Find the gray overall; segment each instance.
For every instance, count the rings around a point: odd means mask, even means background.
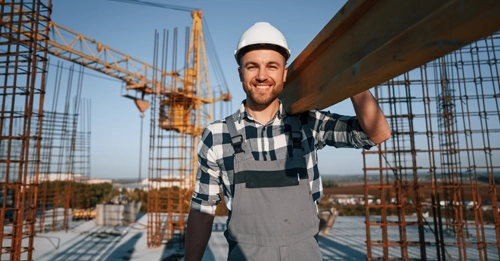
[[[319,227],[319,221],[315,204],[312,199],[304,154],[301,144],[301,127],[299,117],[291,117],[292,132],[287,133],[294,144],[292,157],[286,159],[271,161],[256,161],[253,156],[248,142],[244,141],[242,135],[237,133],[233,118],[229,115],[226,119],[234,150],[234,185],[232,210],[227,230],[225,234],[229,244],[228,261],[254,260],[261,261],[287,260],[304,261],[321,260],[321,254],[316,237]]]

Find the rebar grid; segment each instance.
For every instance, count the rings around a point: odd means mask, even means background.
[[[153,99],[151,109],[151,125],[148,194],[148,246],[155,247],[168,243],[178,242],[182,245],[186,219],[189,208],[189,201],[192,193],[191,178],[196,161],[195,146],[196,134],[192,132],[196,126],[193,111],[193,99],[189,99],[184,95],[178,95],[174,93],[166,92],[161,94],[159,98]],[[158,51],[159,39],[159,34],[155,34],[155,58],[161,53],[161,61],[155,60],[155,67],[159,62],[163,71],[166,66],[169,38],[169,32],[163,31],[162,48]],[[177,27],[173,34],[172,68],[176,66],[177,60]],[[182,90],[182,86],[177,86],[173,79],[170,84],[175,89]],[[168,81],[164,77],[163,81]]]
[[[38,205],[37,232],[68,230],[73,208],[89,208],[85,202],[89,203],[90,197],[86,182],[91,173],[88,164],[91,151],[87,151],[87,145],[82,143],[82,139],[88,139],[87,134],[78,130],[84,128],[86,122],[84,109],[85,105],[80,107],[81,102],[81,84],[83,77],[83,67],[79,67],[80,71],[75,71],[74,66],[70,66],[67,74],[63,74],[63,63],[57,62],[54,85],[48,87],[48,91],[51,95],[47,102],[51,103],[51,111],[45,110],[41,128],[42,134],[40,170],[39,178]],[[77,88],[73,87],[76,78]],[[86,159],[80,160],[81,156]],[[77,172],[81,170],[86,172]]]
[[[374,194],[378,201],[365,201],[366,215],[367,260],[399,260],[422,259],[448,260],[453,259],[498,260],[500,249],[500,227],[497,188],[500,153],[500,112],[498,102],[500,79],[498,59],[500,55],[500,33],[490,36],[393,79],[375,88],[375,94],[388,119],[393,136],[375,150],[363,152],[365,180],[365,199]],[[379,176],[378,182],[370,184],[368,180],[371,175]]]
[[[0,5],[0,11],[2,22],[0,28],[0,86],[1,105],[0,118],[0,187],[1,198],[0,221],[0,236],[2,240],[0,259],[7,257],[11,260],[32,259],[34,232],[36,209],[41,140],[40,135],[43,115],[35,112],[42,111],[44,99],[47,58],[47,52],[38,52],[36,46],[44,46],[43,37],[47,36],[48,32],[46,21],[50,20],[51,0],[45,5],[39,1],[11,1],[1,0]],[[17,31],[12,28],[23,28],[22,32]],[[32,131],[35,126],[39,127],[37,131]],[[35,35],[42,37],[38,39]]]
[[[80,122],[80,128],[85,128],[85,120],[81,116],[85,117],[85,113],[81,114],[73,114],[45,111],[42,130],[42,138],[38,196],[37,197],[37,218],[36,231],[40,233],[54,231],[67,230],[74,209],[83,210],[88,210],[90,207],[90,191],[87,182],[90,177],[90,130],[83,130],[75,132],[68,126],[68,122],[76,121]],[[74,142],[74,146],[70,145]]]
[[[74,171],[75,175],[74,182],[75,186],[72,192],[71,199],[71,207],[73,210],[81,210],[90,211],[90,186],[88,182],[91,177],[90,160],[91,158],[90,153],[91,143],[90,145],[91,137],[91,113],[90,100],[82,99],[82,105],[79,114],[79,131],[76,132],[75,143]],[[83,217],[87,220],[91,217],[88,216]]]
[[[168,31],[163,32],[162,39],[155,33],[154,61],[153,66],[167,72],[167,63],[172,63],[168,71],[178,71],[177,53],[184,53],[183,68],[182,79],[175,77],[166,78],[163,74],[160,86],[169,86],[165,89],[157,90],[157,97],[151,99],[151,113],[148,188],[148,247],[157,247],[167,243],[167,247],[172,247],[174,243],[179,243],[179,248],[183,248],[186,221],[190,206],[198,164],[196,147],[198,143],[204,127],[213,120],[216,113],[227,115],[227,108],[221,105],[220,111],[214,108],[213,104],[219,101],[224,101],[227,97],[223,99],[217,98],[223,91],[211,89],[208,77],[208,71],[205,47],[201,33],[201,12],[192,13],[194,19],[193,28],[186,28],[184,33],[185,39],[184,49],[178,46],[178,31],[175,27],[170,40]],[[170,52],[172,57],[167,57]]]

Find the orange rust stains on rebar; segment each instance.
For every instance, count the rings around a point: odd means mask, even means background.
[[[500,235],[497,186],[500,165],[498,161],[500,126],[498,121],[500,114],[497,98],[500,79],[497,60],[500,54],[500,33],[494,34],[392,79],[376,87],[374,92],[391,126],[392,134],[391,139],[380,145],[377,150],[363,151],[365,180],[364,189],[366,214],[367,260],[415,259],[428,259],[431,253],[438,260],[478,258],[483,261],[498,255],[500,248]],[[417,230],[419,237],[408,238],[408,230]]]

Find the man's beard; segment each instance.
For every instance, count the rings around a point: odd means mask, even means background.
[[[270,104],[278,98],[278,97],[281,93],[284,87],[276,86],[278,88],[273,88],[271,92],[270,93],[260,94],[249,90],[245,88],[244,89],[247,95],[247,99],[252,101],[251,102],[257,105],[260,105],[265,106]],[[254,87],[250,87],[253,89],[250,90],[254,90]]]

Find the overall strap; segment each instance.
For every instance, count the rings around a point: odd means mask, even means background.
[[[242,148],[243,140],[243,136],[237,132],[235,124],[233,119],[233,115],[229,115],[231,116],[226,117],[226,121],[229,133],[231,137],[231,144],[235,150],[235,154],[239,153],[244,152]]]
[[[299,116],[299,118],[301,122],[301,126],[303,126],[302,130],[305,132],[306,138],[307,139],[312,138],[313,136],[311,129],[308,123],[309,111],[308,111],[301,113]]]
[[[289,139],[292,141],[293,147],[292,157],[298,157],[303,155],[303,151],[304,151],[302,144],[302,125],[301,121],[299,117],[295,115],[291,116],[288,116],[289,122],[291,126],[291,130],[289,135]]]
[[[234,150],[234,156],[237,158],[253,158],[250,148],[248,145],[248,143],[244,141],[243,135],[238,133],[235,124],[234,115],[231,115],[225,118],[229,133],[231,137],[231,144]],[[245,155],[247,156],[242,156]]]

